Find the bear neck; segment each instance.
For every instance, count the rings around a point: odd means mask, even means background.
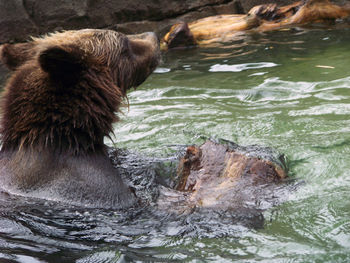
[[[82,135],[78,140],[74,135],[70,138],[65,138],[57,135],[59,141],[51,142],[46,141],[50,136],[43,134],[44,138],[38,138],[37,140],[33,140],[33,144],[23,143],[26,139],[25,136],[17,139],[3,142],[1,150],[3,152],[18,152],[22,151],[29,152],[40,152],[38,153],[46,152],[44,153],[50,152],[55,155],[58,154],[63,154],[69,156],[86,156],[96,154],[101,154],[105,155],[107,149],[106,145],[102,143],[103,139],[101,138],[101,142],[97,143],[97,142],[92,143],[91,140],[89,143],[89,138],[81,139],[85,136]]]
[[[77,128],[74,123],[67,123],[60,125],[56,125],[47,120],[42,122],[38,121],[32,126],[23,124],[23,128],[20,133],[16,124],[11,125],[11,121],[8,123],[4,123],[2,127],[2,146],[1,151],[5,151],[14,152],[18,151],[43,152],[49,152],[74,156],[79,156],[90,155],[96,153],[100,154],[105,152],[106,146],[103,141],[105,136],[110,137],[107,132],[103,132],[99,127],[92,127],[88,124],[86,128],[82,124],[81,128]],[[108,129],[109,130],[113,129],[111,123]],[[3,118],[6,119],[7,115],[5,114]]]
[[[114,132],[112,124],[118,120],[116,114],[124,97],[118,87],[113,83],[113,79],[108,72],[98,72],[91,70],[83,73],[77,83],[70,85],[54,82],[47,77],[43,79],[42,72],[32,69],[29,64],[22,67],[8,83],[4,92],[1,106],[3,114],[1,125],[2,151],[21,151],[22,149],[41,152],[66,153],[72,155],[88,155],[105,152],[104,137]],[[33,77],[28,81],[22,81],[29,76]]]

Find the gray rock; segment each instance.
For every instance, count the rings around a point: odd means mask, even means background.
[[[0,43],[15,41],[26,41],[30,35],[37,35],[59,30],[63,30],[89,28],[109,28],[118,30],[129,34],[147,31],[154,31],[159,34],[166,32],[172,24],[179,20],[189,22],[203,17],[220,14],[227,14],[248,12],[253,6],[270,2],[276,3],[280,5],[286,5],[296,1],[294,0],[201,0],[170,0],[166,1],[156,0],[131,0],[125,1],[107,0],[0,0]],[[343,3],[347,0],[335,0],[336,3]]]
[[[146,1],[142,0],[117,1],[109,0],[43,0],[0,0],[0,43],[15,41],[24,41],[31,35],[36,35],[59,30],[77,29],[86,28],[118,28],[118,23],[126,31],[131,33],[142,32],[147,30],[156,31],[166,24],[162,20],[173,21],[169,18],[175,18],[181,16],[204,9],[203,15],[211,15],[219,13],[223,5],[232,3],[235,0],[186,0],[182,1],[174,0],[165,1],[153,0]]]
[[[71,29],[76,29],[86,27],[90,25],[89,18],[87,14],[88,4],[89,0],[23,0],[23,7],[27,12],[27,13],[30,18],[35,24],[40,33],[45,33],[51,31],[59,30],[68,28]],[[7,1],[5,0],[0,0],[0,1]]]
[[[20,41],[26,39],[28,35],[33,34],[38,34],[37,28],[28,15],[22,3],[22,0],[0,0],[0,43],[12,41]]]

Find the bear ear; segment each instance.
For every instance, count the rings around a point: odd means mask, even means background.
[[[33,48],[35,43],[29,42],[26,43],[10,44],[6,44],[0,45],[0,61],[5,65],[11,70],[14,70],[23,64],[33,56],[34,52]]]
[[[83,55],[78,48],[72,48],[66,47],[54,46],[46,49],[40,53],[39,58],[39,63],[42,69],[46,72],[53,78],[58,81],[68,82],[72,82],[76,81],[82,71],[84,70]]]

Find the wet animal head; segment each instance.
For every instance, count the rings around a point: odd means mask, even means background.
[[[138,35],[126,36],[120,33],[110,30],[84,29],[86,30],[68,31],[50,34],[41,38],[33,38],[31,42],[15,44],[5,44],[0,47],[0,60],[4,64],[11,70],[15,70],[24,64],[30,62],[36,65],[49,74],[51,78],[59,80],[63,77],[66,81],[77,80],[77,75],[82,75],[83,71],[92,67],[100,69],[108,70],[117,86],[124,92],[129,88],[139,86],[156,67],[159,61],[159,49],[157,37],[152,33],[146,33]]]
[[[263,147],[256,148],[242,147],[237,145],[221,144],[208,140],[201,146],[192,146],[188,147],[185,155],[180,161],[178,168],[178,183],[176,189],[180,191],[185,191],[190,193],[189,202],[192,206],[208,208],[223,209],[233,208],[242,203],[263,198],[262,194],[253,194],[261,186],[268,186],[273,187],[287,177],[287,169],[277,161],[271,161],[266,158],[261,157],[254,157],[257,153],[264,154]],[[272,152],[267,155],[273,158]]]
[[[3,117],[2,122],[2,131],[3,147],[15,147],[30,146],[39,144],[43,147],[64,147],[72,149],[76,152],[82,149],[91,150],[98,145],[103,145],[103,138],[112,132],[112,123],[119,119],[115,116],[128,89],[140,85],[152,72],[158,64],[160,54],[158,40],[153,33],[146,33],[135,36],[127,36],[111,30],[106,30],[84,29],[86,30],[68,31],[50,34],[41,38],[33,38],[31,42],[16,44],[5,44],[0,47],[0,59],[13,73],[6,86],[2,104]]]
[[[172,26],[169,31],[164,37],[162,41],[162,49],[181,48],[192,46],[196,46],[196,42],[192,33],[187,23],[185,22],[181,22]]]

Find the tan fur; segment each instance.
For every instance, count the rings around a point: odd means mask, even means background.
[[[167,34],[162,38],[162,49],[181,47],[191,45],[205,46],[214,43],[231,41],[245,31],[252,30],[262,32],[315,23],[322,23],[345,18],[350,15],[350,4],[340,6],[332,3],[328,0],[309,0],[307,1],[298,1],[290,5],[279,7],[275,4],[266,4],[253,7],[246,15],[223,15],[213,16],[197,20],[190,23],[179,23],[173,26]],[[192,36],[190,42],[188,36]]]

